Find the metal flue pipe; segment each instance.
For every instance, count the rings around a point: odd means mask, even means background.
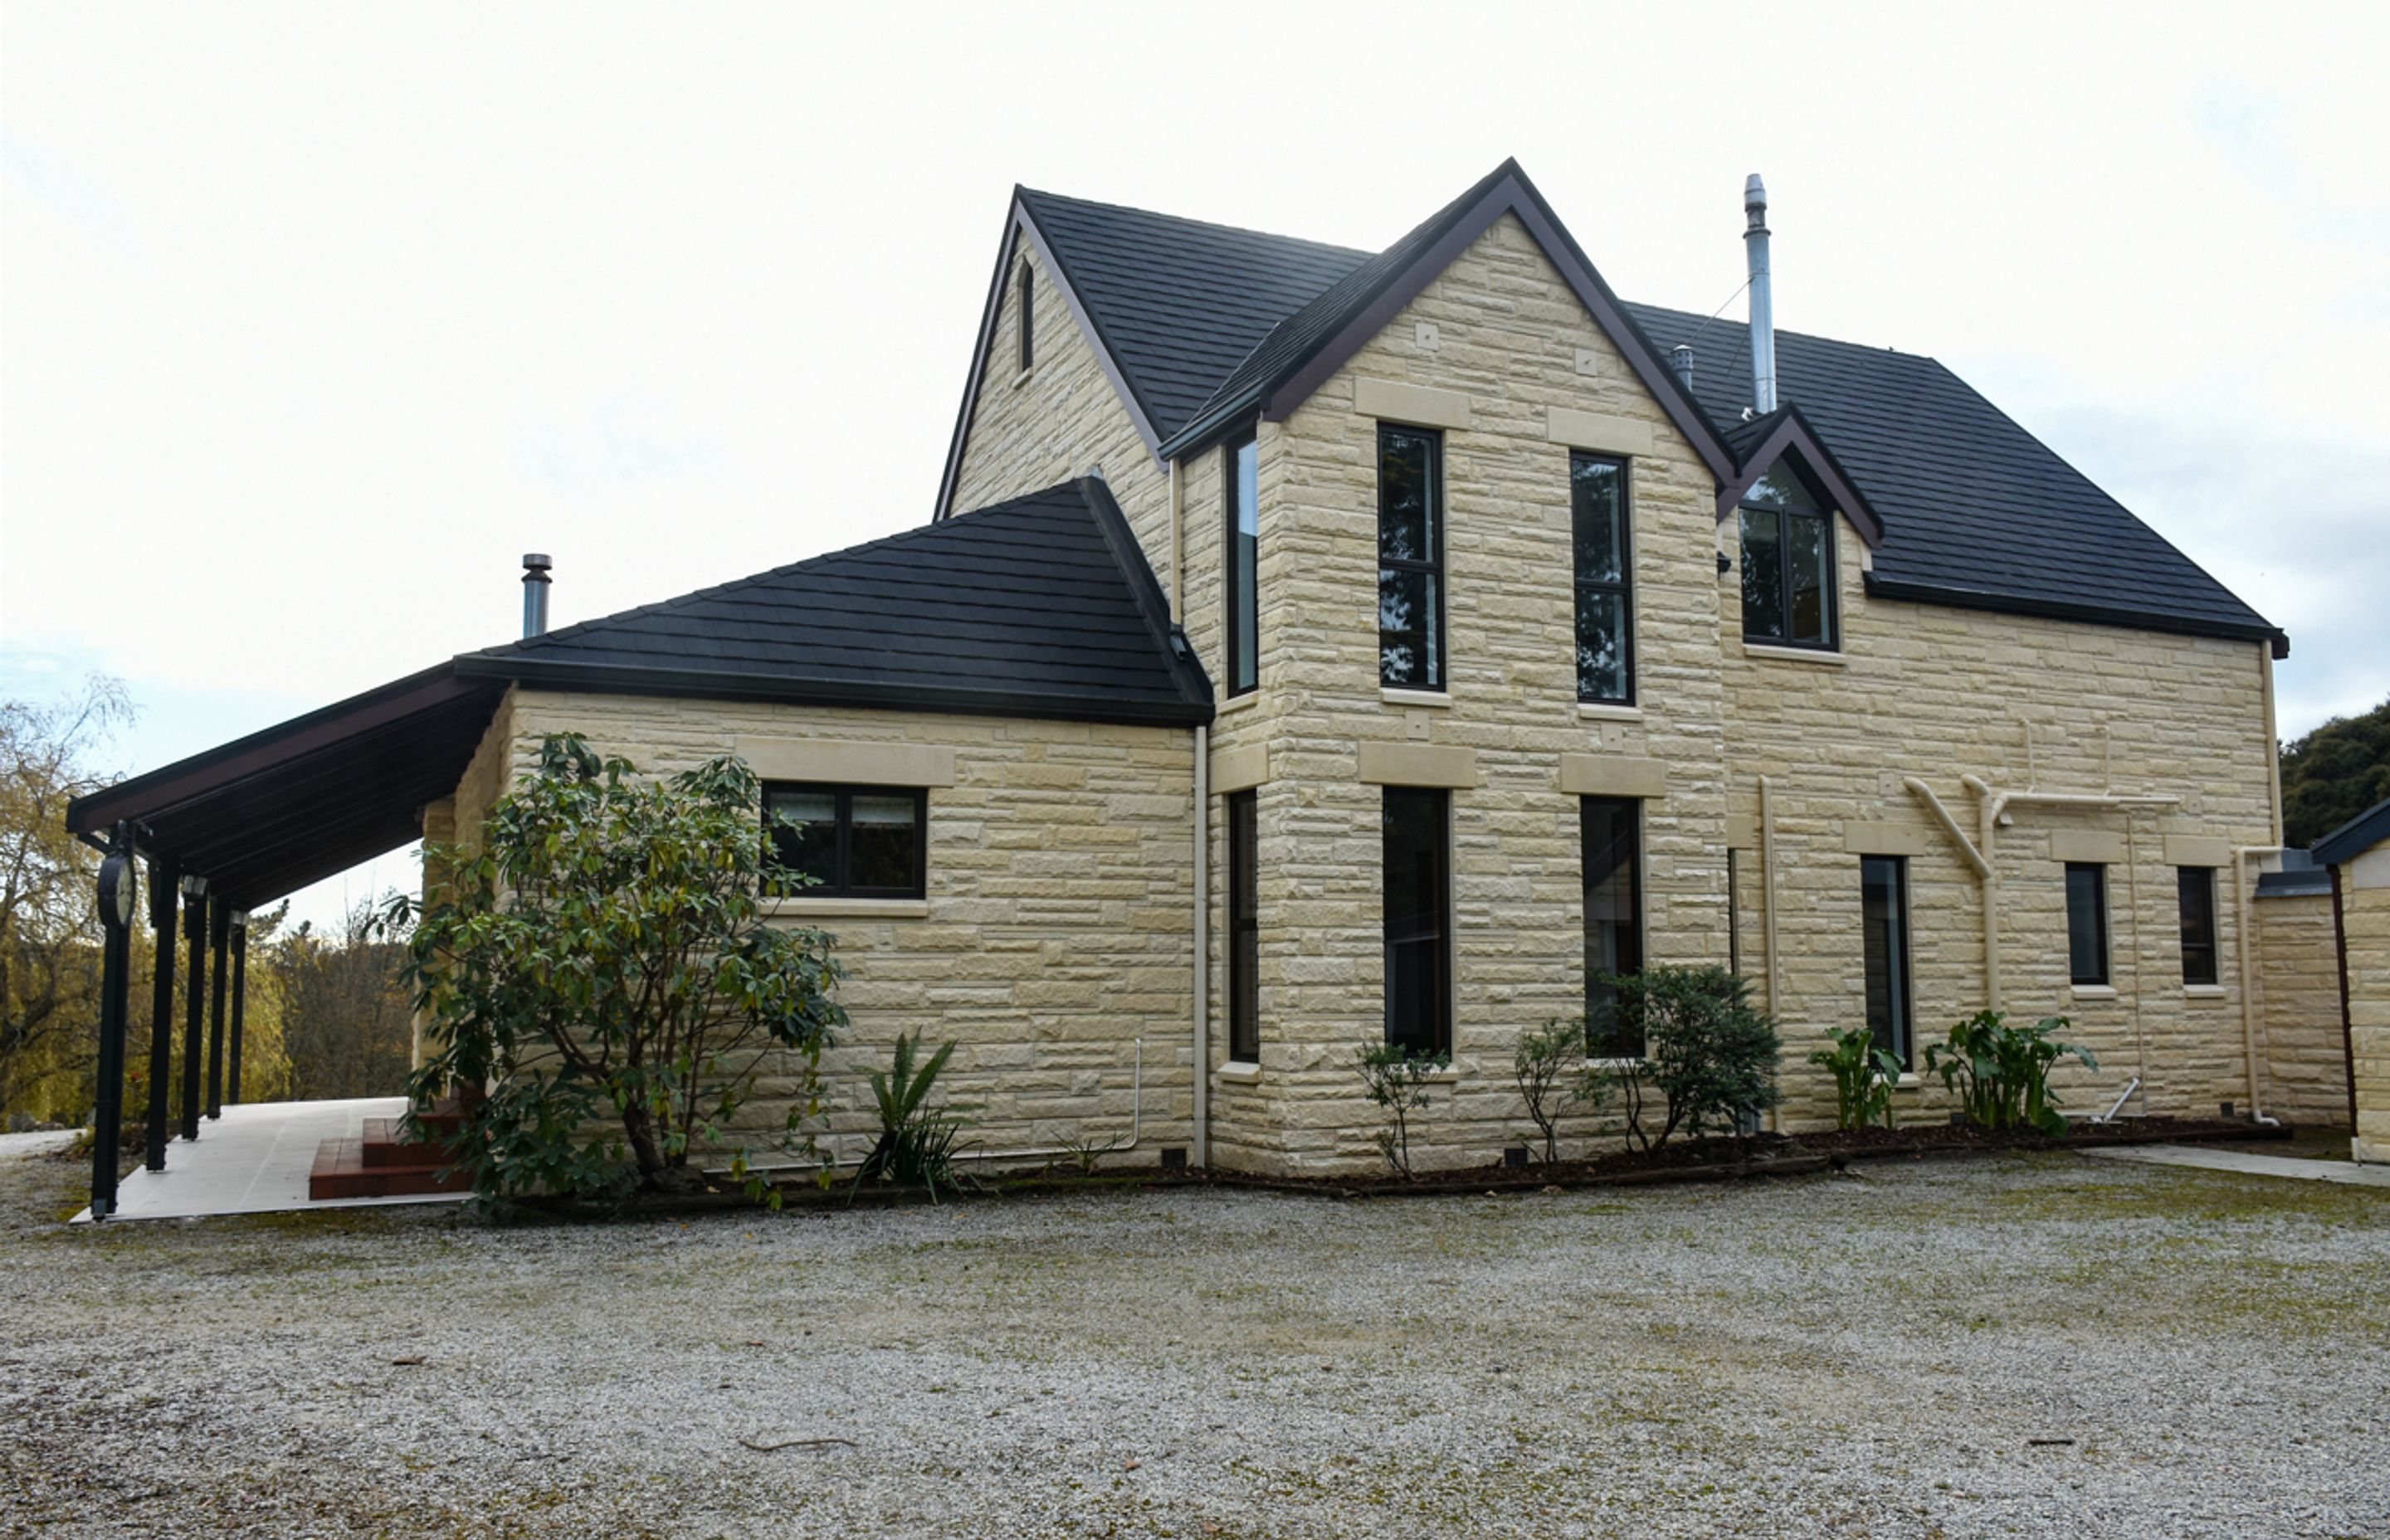
[[[1776,361],[1773,330],[1769,244],[1770,232],[1767,225],[1767,193],[1758,173],[1747,176],[1744,197],[1746,218],[1745,241],[1749,280],[1749,328],[1754,410],[1763,417],[1778,406]]]

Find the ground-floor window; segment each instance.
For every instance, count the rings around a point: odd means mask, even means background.
[[[2071,982],[2077,985],[2105,985],[2109,983],[2109,936],[2104,865],[2091,863],[2067,863],[2065,874]]]
[[[926,791],[919,789],[769,782],[765,788],[764,820],[779,865],[814,881],[776,886],[774,892],[809,896],[919,898],[926,895]]]
[[[1229,1057],[1233,1061],[1258,1063],[1259,1029],[1258,1011],[1257,794],[1250,789],[1229,794],[1227,801],[1228,889],[1227,902],[1228,1019]]]
[[[1618,1019],[1616,989],[1604,977],[1639,972],[1644,958],[1639,887],[1639,802],[1632,799],[1587,797],[1580,801],[1587,1051],[1592,1058],[1641,1057],[1646,1049],[1638,1033],[1628,1038]]]
[[[1862,915],[1865,982],[1865,1016],[1876,1046],[1893,1056],[1905,1071],[1913,1068],[1906,859],[1900,856],[1862,856],[1861,861]]]
[[[1445,790],[1389,786],[1383,790],[1382,821],[1385,1031],[1387,1040],[1423,1055],[1448,1054],[1452,1046],[1448,795]]]
[[[2178,867],[2180,952],[2183,982],[2187,985],[2214,985],[2218,982],[2215,879],[2215,868],[2203,866]]]

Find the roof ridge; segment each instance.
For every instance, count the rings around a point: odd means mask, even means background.
[[[1218,221],[1201,219],[1142,207],[1088,199],[1016,185],[1016,196],[1118,213],[1129,213],[1183,225],[1301,246],[1325,252],[1369,257],[1376,254],[1368,250]]]

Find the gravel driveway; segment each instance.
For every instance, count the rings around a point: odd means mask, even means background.
[[[1919,1163],[1746,1186],[1345,1203],[1271,1194],[1184,1192],[563,1228],[482,1228],[442,1213],[386,1211],[68,1230],[81,1168],[51,1158],[0,1161],[0,1533],[92,1535],[2390,1535],[2390,1194],[2054,1156]],[[853,1442],[762,1452],[742,1445],[803,1438]]]

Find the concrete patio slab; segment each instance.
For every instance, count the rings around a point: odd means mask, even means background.
[[[221,1121],[203,1121],[198,1141],[171,1140],[163,1172],[137,1169],[122,1179],[115,1220],[164,1219],[414,1203],[459,1203],[468,1194],[441,1194],[310,1200],[307,1179],[318,1147],[326,1139],[357,1137],[366,1118],[402,1116],[406,1107],[403,1096],[339,1100],[249,1104],[225,1107]],[[73,1222],[90,1222],[86,1209]]]
[[[2095,1158],[2390,1188],[2390,1166],[2360,1165],[2346,1161],[2285,1157],[2175,1145],[2151,1145],[2086,1149],[2080,1153]]]

